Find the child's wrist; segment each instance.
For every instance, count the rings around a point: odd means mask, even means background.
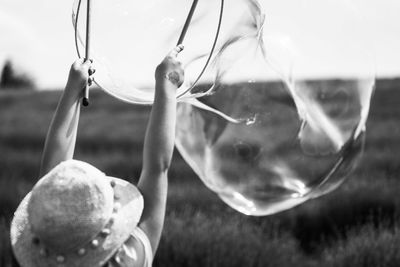
[[[70,85],[72,84],[67,83],[63,94],[63,98],[66,98],[75,101],[80,99],[81,98],[81,94],[82,90],[77,90],[77,87],[74,85]]]
[[[156,86],[155,95],[156,99],[157,98],[176,99],[176,91],[177,87],[167,81],[165,81],[160,84],[159,82]]]

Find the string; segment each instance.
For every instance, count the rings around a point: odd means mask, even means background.
[[[78,22],[80,10],[81,4],[81,0],[79,0],[78,3],[76,14],[74,27],[75,41],[75,47],[79,58],[81,58],[81,57],[78,44]]]
[[[217,30],[212,47],[210,53],[210,54],[202,70],[198,76],[198,77],[190,87],[179,95],[178,94],[178,98],[181,97],[186,94],[190,91],[192,90],[206,70],[211,60],[213,54],[215,50],[219,36],[222,23],[224,8],[224,0],[221,0],[221,5]]]

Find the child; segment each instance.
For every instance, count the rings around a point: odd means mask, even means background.
[[[123,180],[107,176],[91,165],[72,159],[74,151],[80,110],[80,99],[82,95],[82,88],[93,80],[91,76],[94,72],[89,61],[78,60],[72,65],[66,87],[61,98],[47,134],[40,172],[41,178],[21,203],[14,216],[11,228],[11,240],[14,254],[22,267],[48,267],[52,266],[85,267],[98,266],[117,267],[151,266],[152,260],[160,239],[164,221],[167,192],[167,174],[170,164],[174,146],[176,111],[176,89],[183,83],[183,71],[180,64],[176,59],[184,47],[180,45],[171,51],[156,69],[155,75],[156,85],[154,102],[148,124],[144,143],[143,160],[143,168],[137,187]]]

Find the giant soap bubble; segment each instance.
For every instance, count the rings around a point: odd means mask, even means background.
[[[154,72],[155,68],[163,58],[176,44],[193,1],[183,0],[97,0],[92,2],[91,23],[91,49],[96,68],[96,82],[99,86],[112,95],[122,100],[139,104],[151,104],[154,97]],[[185,82],[176,94],[178,98],[192,97],[191,93],[197,84],[202,82],[201,76],[205,71],[214,54],[229,36],[226,35],[243,20],[250,20],[252,15],[248,8],[248,0],[236,0],[234,4],[224,4],[224,0],[207,1],[199,0],[184,42],[185,49],[180,55],[180,59],[184,65],[190,64],[190,69],[185,69]],[[78,54],[84,55],[86,26],[85,21],[86,0],[75,0],[73,7],[73,23],[79,21],[76,25],[78,40]],[[235,31],[249,31],[249,29],[241,27]],[[220,29],[224,18],[224,31]]]
[[[154,96],[154,69],[167,53],[175,46],[193,1],[181,0],[97,0],[92,2],[91,23],[92,27],[91,36],[91,48],[97,69],[96,82],[99,86],[117,98],[134,103],[145,104],[152,103]],[[191,82],[196,81],[207,64],[207,60],[212,54],[218,31],[218,27],[222,10],[222,1],[199,1],[188,33],[185,40],[186,49],[181,55],[182,63],[189,62],[201,54],[207,55],[195,70],[187,73],[187,78],[184,84],[177,94],[181,94],[192,87]],[[78,13],[77,31],[80,39],[79,46],[82,55],[85,44],[84,39],[86,27],[85,20],[86,0],[75,0],[73,8],[73,22],[74,24]]]
[[[254,215],[269,215],[287,209],[336,189],[348,176],[362,154],[367,116],[374,83],[374,70],[369,48],[370,38],[362,23],[362,15],[352,2],[340,0],[263,1],[263,7],[255,0],[216,1],[200,0],[184,43],[186,48],[181,58],[185,66],[185,84],[176,92],[179,101],[176,145],[183,157],[208,187],[219,195],[228,205],[245,214]],[[154,68],[162,58],[176,43],[192,1],[174,0],[118,0],[114,1],[94,0],[92,42],[97,71],[96,82],[105,90],[117,98],[134,103],[151,104],[154,96]],[[81,38],[85,29],[83,19],[76,26]],[[80,0],[75,0],[73,19],[75,21]],[[82,53],[84,44],[82,39],[79,45]]]
[[[249,215],[267,215],[288,209],[309,199],[323,195],[337,188],[348,176],[362,154],[365,134],[365,126],[374,85],[374,68],[369,49],[369,37],[363,30],[362,19],[355,6],[349,6],[349,1],[327,0],[306,0],[302,1],[271,1],[263,7],[267,14],[258,13],[260,23],[256,34],[238,35],[233,32],[232,37],[221,47],[209,70],[209,75],[215,74],[213,83],[208,87],[208,95],[178,104],[177,147],[185,159],[208,187],[219,195],[221,199],[236,210]]]

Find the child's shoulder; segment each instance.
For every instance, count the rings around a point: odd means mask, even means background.
[[[117,251],[114,255],[109,261],[107,267],[134,267],[138,266],[143,267],[151,267],[153,258],[152,248],[149,240],[144,232],[139,227],[135,227],[135,228],[131,235]]]

